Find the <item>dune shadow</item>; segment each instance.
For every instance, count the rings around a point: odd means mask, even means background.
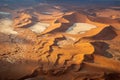
[[[73,25],[74,24],[68,23],[64,23],[59,27],[61,28],[58,28],[50,32],[51,33],[61,32],[65,32],[69,27]]]
[[[107,51],[109,49],[109,45],[107,43],[103,42],[92,42],[91,44],[93,45],[95,49],[94,54],[98,54],[102,56],[109,57],[107,58],[112,58],[114,56]]]
[[[114,32],[114,28],[110,26],[111,27],[106,27],[100,32],[91,38],[94,40],[110,40],[114,39],[117,35],[115,31]]]
[[[120,78],[120,74],[116,73],[109,73],[111,74],[106,74],[105,76],[105,80],[114,80],[112,79],[116,80],[119,80]]]

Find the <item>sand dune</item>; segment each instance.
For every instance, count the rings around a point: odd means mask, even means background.
[[[115,32],[113,27],[109,26],[109,27],[104,28],[100,33],[94,36],[93,35],[93,39],[98,40],[110,40],[117,36],[116,32]]]
[[[66,12],[63,13],[60,7],[58,6],[54,6],[55,9],[50,9],[51,13],[46,13],[47,10],[43,10],[45,11],[40,13],[39,6],[34,6],[35,10],[32,9],[34,8],[26,9],[22,9],[24,10],[15,14],[18,14],[14,16],[13,24],[12,21],[8,19],[0,20],[0,80],[56,80],[119,80],[120,78],[120,68],[119,70],[120,62],[120,46],[119,48],[120,39],[119,20],[110,18],[108,17],[112,15],[104,15],[103,13],[108,13],[103,10],[101,17],[99,16],[101,15],[92,16],[82,11],[83,7],[80,11],[78,11],[79,9]],[[52,6],[47,6],[43,9],[48,9],[46,8],[51,7],[54,8]],[[57,8],[57,12],[55,12],[56,10]],[[107,16],[105,17],[102,16]]]

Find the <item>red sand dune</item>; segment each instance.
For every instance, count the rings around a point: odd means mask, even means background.
[[[24,12],[18,14],[18,15],[19,16],[14,18],[13,26],[14,30],[19,34],[7,34],[0,32],[0,80],[39,80],[37,79],[44,80],[119,80],[120,78],[120,68],[119,70],[120,64],[120,49],[119,45],[120,41],[120,32],[118,27],[120,23],[117,19],[101,18],[100,18],[96,16],[92,17],[86,14],[81,13],[79,12],[75,12],[57,15],[59,14],[55,13],[54,12],[54,17],[48,14],[45,18],[40,16],[44,14],[42,14],[36,13],[32,14]],[[65,32],[68,28],[74,24],[75,23],[86,23],[91,24],[96,26],[97,27],[90,30],[89,30],[82,34],[70,34]],[[41,33],[36,33],[28,28],[35,24],[35,21],[39,21],[44,22],[51,24]]]

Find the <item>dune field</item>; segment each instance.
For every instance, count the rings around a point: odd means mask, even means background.
[[[91,6],[86,7],[82,6],[74,5],[73,6],[69,5],[60,5],[43,3],[37,4],[34,6],[29,6],[30,4],[27,7],[22,4],[21,3],[22,7],[17,6],[15,1],[14,7],[10,5],[13,3],[3,5],[0,9],[0,80],[120,80],[120,6],[95,7]],[[29,1],[32,2],[32,0]],[[38,1],[40,0],[35,0]]]

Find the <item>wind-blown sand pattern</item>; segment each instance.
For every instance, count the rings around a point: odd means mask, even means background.
[[[37,5],[32,7],[22,8],[15,10],[7,10],[13,12],[13,19],[8,19],[4,18],[0,19],[0,80],[119,80],[120,78],[120,21],[118,17],[118,8],[113,10],[113,8],[96,10],[97,8],[90,9],[82,8],[66,6],[62,9],[63,7],[45,4],[41,5]],[[112,14],[107,16],[106,10],[111,12]],[[43,13],[48,10],[51,13]],[[111,15],[114,17],[115,18],[111,18]],[[44,10],[43,8],[44,5]]]

